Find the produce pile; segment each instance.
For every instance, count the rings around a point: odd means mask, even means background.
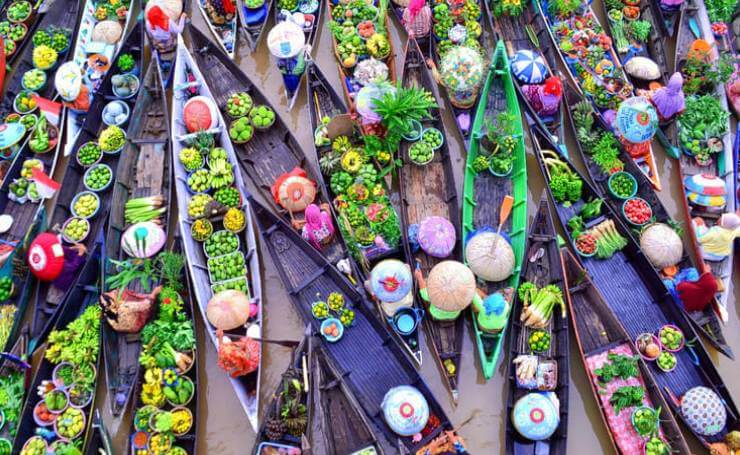
[[[9,452],[3,452],[3,448],[6,443],[1,442],[5,439],[12,444],[12,440],[16,433],[19,425],[25,392],[24,386],[25,378],[25,373],[18,371],[12,371],[7,374],[0,376],[0,413],[3,417],[3,434],[7,439],[0,437],[0,453],[11,453]]]
[[[0,304],[0,349],[4,348],[9,338],[15,322],[15,314],[17,311],[17,307],[12,304]],[[12,279],[8,277],[2,277],[0,280],[0,298],[5,297],[4,299],[0,300],[0,303],[3,303],[11,297],[11,292],[13,289]]]
[[[332,34],[334,53],[347,78],[348,89],[352,98],[359,91],[362,86],[370,83],[385,81],[396,76],[389,73],[388,67],[391,57],[391,44],[386,27],[388,0],[379,0],[376,6],[364,0],[350,0],[346,2],[330,3],[330,9],[331,21],[327,24]]]
[[[367,136],[364,145],[349,137],[341,135],[333,140],[330,148],[326,148],[321,152],[320,167],[325,179],[329,182],[337,217],[337,223],[351,253],[360,263],[364,263],[378,255],[399,247],[401,239],[400,221],[390,201],[382,176],[382,162],[378,154],[384,151],[383,145],[372,136]],[[385,162],[389,163],[390,155]]]
[[[475,0],[446,0],[434,3],[433,11],[433,33],[438,40],[435,47],[440,60],[453,46],[462,46],[470,48],[482,54],[486,54],[483,49],[480,41],[482,34],[480,1]]]
[[[508,112],[501,112],[495,119],[491,118],[485,119],[485,126],[486,134],[481,138],[480,142],[479,153],[473,163],[473,167],[476,172],[482,172],[488,170],[495,175],[500,176],[505,176],[510,174],[513,168],[514,160],[514,151],[517,143],[516,126],[516,122],[520,120],[513,114]]]
[[[46,360],[55,366],[51,377],[41,381],[35,396],[28,397],[34,405],[33,412],[38,430],[51,431],[56,439],[51,439],[50,445],[58,449],[62,446],[80,444],[90,420],[96,383],[100,336],[101,308],[94,303],[86,308],[76,319],[69,323],[65,329],[54,330],[49,334],[48,345],[44,355]],[[39,436],[34,436],[23,442],[22,455],[38,453],[36,448],[46,446],[47,442]]]
[[[610,24],[611,33],[616,50],[621,54],[628,52],[630,46],[645,46],[648,42],[652,26],[650,21],[640,19],[640,0],[605,0],[605,6],[608,11],[607,18]]]
[[[567,55],[566,62],[570,70],[578,79],[580,87],[592,98],[594,103],[600,110],[617,109],[622,101],[632,96],[633,87],[627,80],[623,71],[613,59],[612,48],[612,40],[601,26],[591,10],[581,14],[581,2],[577,0],[559,0],[548,2],[547,12],[555,40],[558,44],[560,51]]]
[[[147,324],[141,332],[142,350],[139,357],[141,367],[140,378],[141,387],[134,418],[130,441],[135,453],[180,453],[181,448],[177,447],[178,439],[193,437],[194,428],[195,390],[196,371],[193,367],[196,360],[196,341],[192,317],[186,310],[182,294],[184,287],[181,282],[185,261],[183,256],[172,253],[161,253],[167,257],[166,262],[172,264],[164,275],[163,288],[158,297],[159,307],[156,318]]]
[[[235,92],[228,98],[226,106],[226,113],[234,119],[229,128],[229,136],[234,144],[244,144],[250,141],[254,135],[256,130],[264,130],[273,125],[276,119],[276,115],[271,107],[264,105],[255,105],[250,95],[245,92]]]
[[[322,335],[328,340],[332,342],[336,342],[343,336],[344,330],[352,325],[355,318],[355,311],[346,306],[346,302],[344,296],[338,292],[331,292],[326,301],[318,300],[312,303],[312,313],[315,318],[322,321],[321,328]]]
[[[17,203],[22,204],[29,200],[34,203],[40,200],[36,184],[32,176],[32,171],[34,168],[44,171],[43,163],[38,159],[28,159],[23,162],[20,177],[13,180],[9,186],[9,198]]]
[[[695,158],[698,163],[704,165],[712,163],[712,156],[724,151],[723,137],[729,133],[729,112],[725,110],[714,94],[708,94],[700,96],[691,96],[686,99],[684,112],[679,115],[678,122],[680,144],[685,153]]]

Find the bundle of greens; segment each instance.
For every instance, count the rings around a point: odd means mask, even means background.
[[[561,311],[561,317],[565,317],[566,311],[562,291],[559,287],[553,284],[548,285],[540,289],[534,284],[530,282],[526,282],[521,284],[518,290],[519,299],[523,302],[523,308],[520,319],[526,327],[541,329],[547,326],[551,320],[554,307],[558,305]]]
[[[597,247],[596,257],[602,259],[606,259],[611,257],[618,251],[622,250],[628,243],[626,238],[619,233],[613,220],[609,219],[597,225],[588,232],[595,238]]]
[[[12,437],[15,436],[18,427],[20,414],[23,404],[25,375],[21,372],[14,371],[6,375],[0,376],[0,411],[4,417],[3,425],[7,427],[8,434]]]
[[[616,390],[612,395],[609,400],[610,403],[613,407],[615,414],[618,415],[622,410],[630,407],[642,405],[645,394],[644,388],[640,386],[623,386]]]
[[[575,171],[553,151],[549,150],[543,150],[541,154],[546,167],[550,175],[550,180],[549,185],[556,202],[561,203],[566,207],[581,199],[583,182]]]
[[[373,111],[381,117],[381,123],[387,128],[386,139],[388,150],[396,150],[403,136],[412,131],[414,123],[431,117],[430,110],[438,107],[433,95],[425,89],[417,87],[402,87],[400,81],[394,90],[385,90],[383,96],[373,100]]]
[[[99,334],[101,314],[101,308],[97,305],[92,305],[87,307],[79,317],[67,325],[66,329],[60,330],[53,330],[48,337],[49,342],[45,354],[46,359],[53,363],[69,362],[74,365],[91,364],[96,363],[99,350]]]
[[[638,357],[634,356],[629,356],[621,354],[609,353],[607,357],[608,361],[599,368],[594,370],[594,374],[598,377],[599,382],[602,384],[606,384],[617,378],[626,380],[632,377],[639,377],[639,371],[637,366],[638,362]]]

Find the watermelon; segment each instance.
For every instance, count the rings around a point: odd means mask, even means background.
[[[195,96],[186,102],[183,111],[183,120],[189,133],[195,133],[204,130],[208,130],[217,127],[219,123],[218,109],[212,99],[202,96]]]

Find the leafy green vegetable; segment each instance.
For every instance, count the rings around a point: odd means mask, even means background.
[[[593,199],[582,206],[580,213],[586,220],[592,219],[598,217],[601,213],[603,199],[597,198]]]
[[[645,391],[643,387],[639,386],[623,386],[616,390],[609,399],[610,404],[612,404],[615,414],[619,415],[622,410],[631,407],[641,405],[644,399]]]
[[[629,356],[621,354],[609,353],[608,356],[608,362],[603,364],[601,368],[594,370],[594,374],[598,376],[601,382],[605,384],[610,382],[615,378],[628,379],[632,377],[638,377],[639,371],[637,367],[638,359],[636,356]]]
[[[10,436],[15,436],[18,427],[20,414],[23,403],[25,378],[22,372],[13,371],[6,375],[0,376],[0,409],[3,413],[5,418],[5,425]]]
[[[581,199],[583,182],[576,172],[573,171],[568,164],[564,161],[554,152],[549,150],[542,151],[543,159],[550,175],[550,181],[549,186],[556,201],[566,206],[570,206],[572,202],[575,202]]]

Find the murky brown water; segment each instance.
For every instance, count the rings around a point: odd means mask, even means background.
[[[424,362],[421,373],[464,438],[471,453],[476,454],[503,453],[503,440],[506,398],[504,360],[492,380],[486,383],[479,371],[472,334],[468,333],[464,341],[459,404],[453,407],[428,347],[424,346]],[[227,455],[249,453],[255,437],[224,373],[218,368],[215,349],[205,338],[201,320],[198,316],[198,334],[202,347],[199,352],[200,378],[199,453]],[[609,452],[611,446],[593,397],[578,352],[575,339],[571,337],[571,370],[568,451],[592,454]],[[240,66],[262,90],[291,129],[306,153],[313,153],[313,139],[305,106],[305,93],[301,93],[293,111],[288,113],[279,75],[263,42],[254,55],[246,55],[244,41],[240,42]],[[299,339],[303,329],[300,318],[293,310],[285,290],[266,250],[262,250],[264,302],[263,330],[266,338],[279,339]],[[659,196],[675,219],[685,221],[679,205],[681,195],[676,167],[659,148],[656,153],[664,189]],[[266,344],[263,350],[262,400],[266,399],[275,388],[290,358],[288,349]],[[341,88],[328,30],[323,26],[314,51],[314,57],[334,86]],[[740,397],[740,378],[737,374],[737,365],[710,348],[710,353],[732,394]],[[543,180],[534,157],[529,153],[528,162],[530,222],[543,190]],[[740,312],[734,305],[740,295],[738,286],[729,302],[730,318],[725,330],[728,341],[736,352],[740,352],[740,333],[737,329]],[[447,138],[456,168],[455,177],[459,194],[462,188],[465,153],[456,134],[450,133]],[[126,416],[118,431],[113,427],[116,453],[125,453],[129,422]],[[398,24],[393,20],[392,30],[397,56],[397,68],[401,68],[402,48]],[[104,386],[100,385],[98,402],[106,422],[110,422]],[[194,24],[205,31],[203,20],[196,8],[191,17]],[[696,453],[702,453],[701,446],[692,438],[687,437]],[[450,113],[443,111],[450,132],[454,131]],[[566,142],[573,151],[573,138],[569,135]]]

